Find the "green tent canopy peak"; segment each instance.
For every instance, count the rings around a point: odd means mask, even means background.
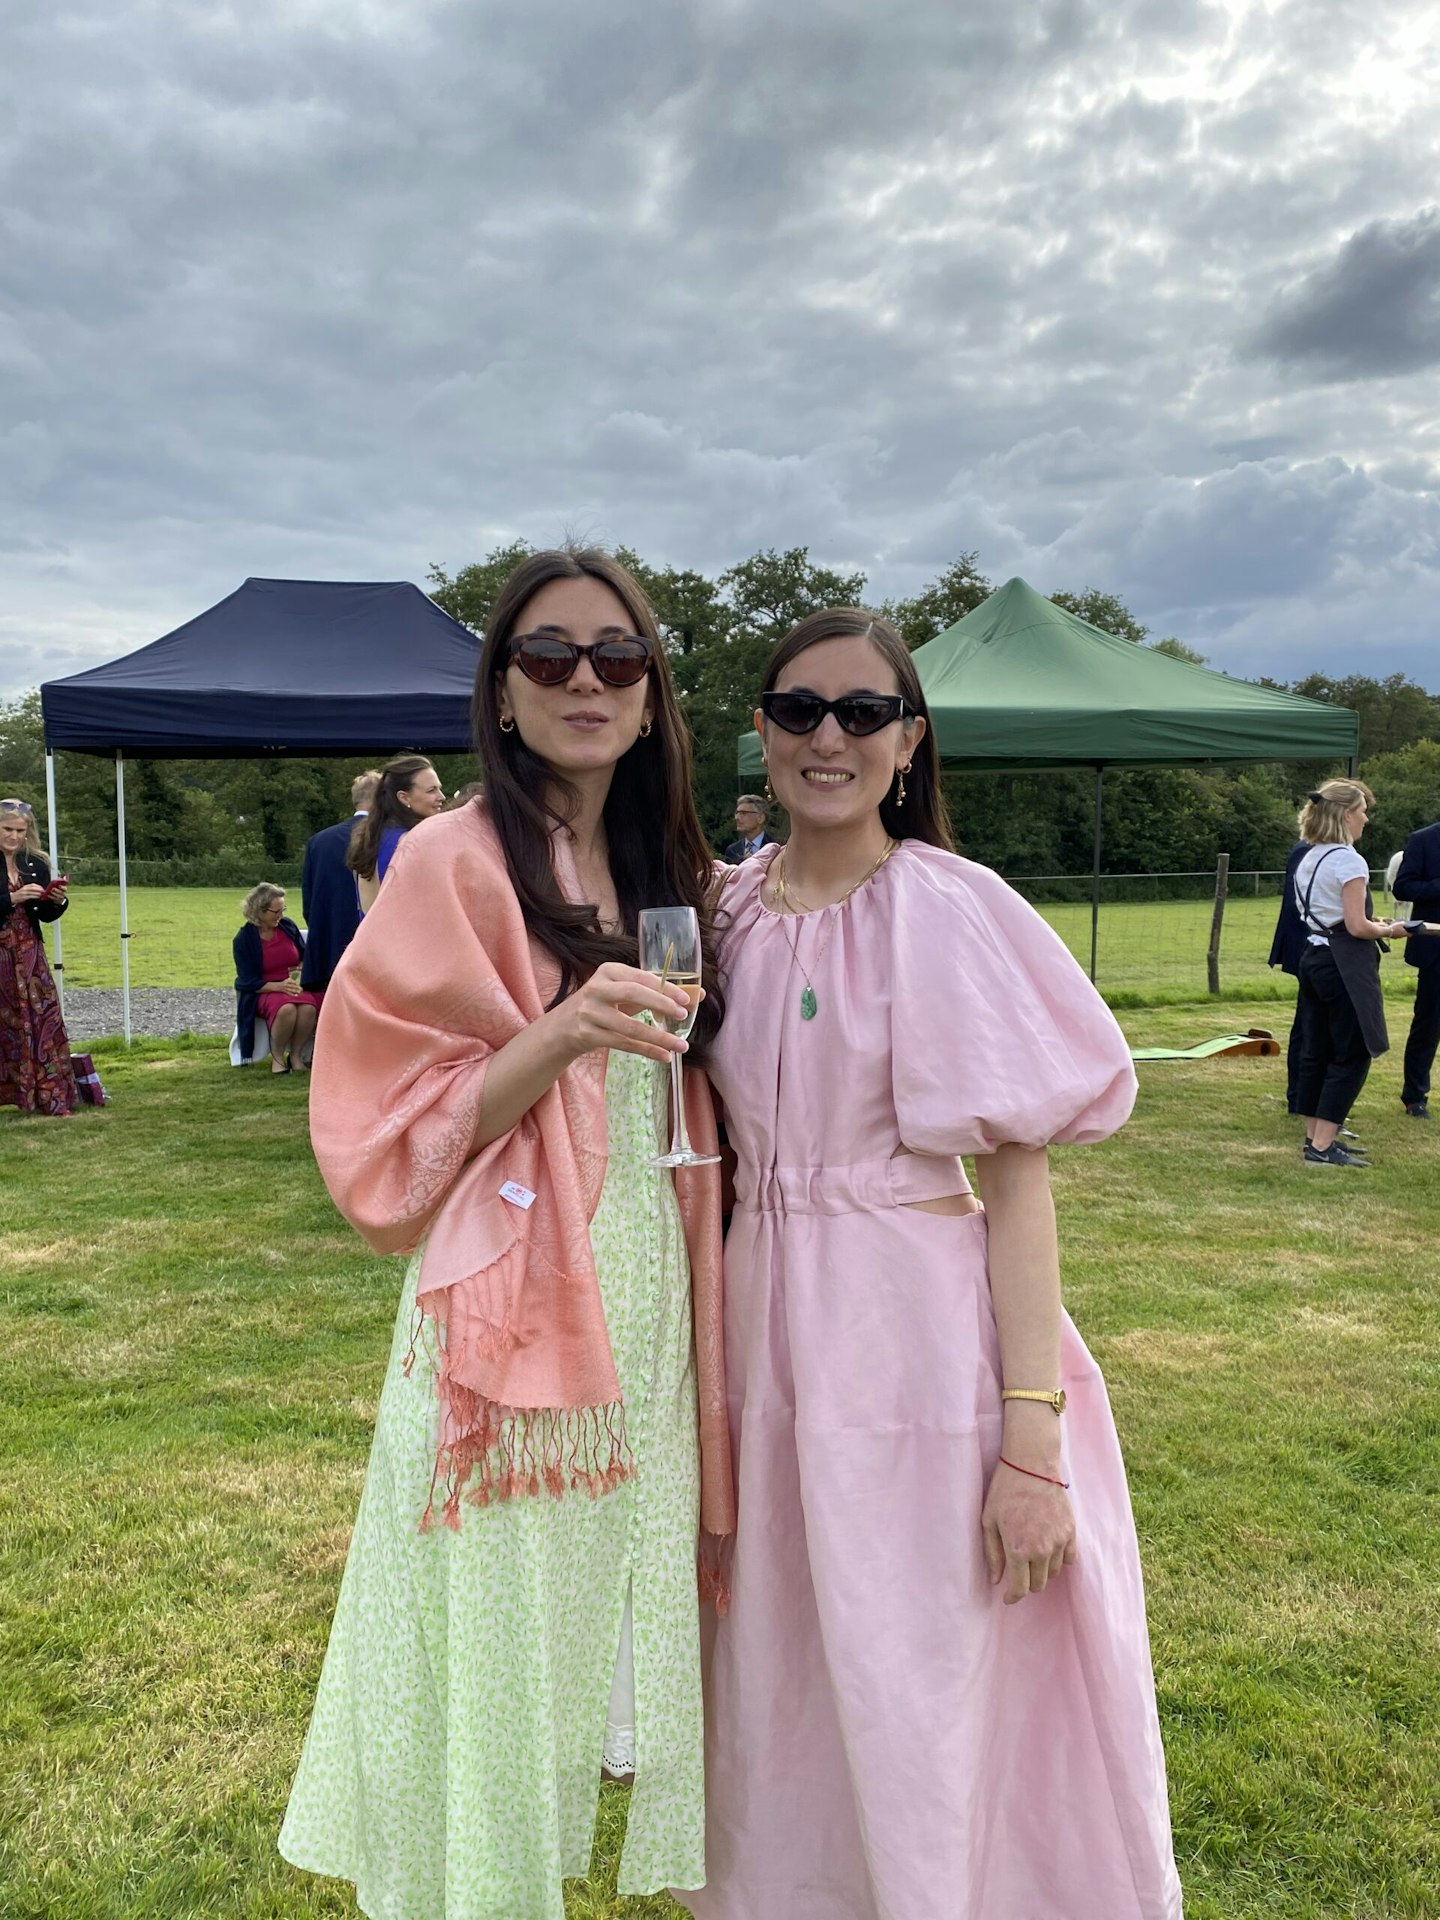
[[[1359,753],[1358,718],[1352,710],[1236,679],[1108,633],[1049,601],[1018,576],[913,654],[945,767],[972,771],[1256,763],[1280,760],[1344,760]],[[738,765],[742,778],[754,778],[762,769],[759,740],[752,732],[739,738]]]

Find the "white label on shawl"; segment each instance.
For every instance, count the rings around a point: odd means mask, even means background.
[[[536,1194],[515,1181],[507,1181],[499,1190],[500,1196],[523,1210],[528,1210],[536,1198]]]

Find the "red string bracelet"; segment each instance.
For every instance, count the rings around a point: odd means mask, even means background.
[[[1069,1483],[1022,1467],[1000,1455],[1000,1464],[1004,1465],[1029,1477],[1035,1478],[1068,1490]]]

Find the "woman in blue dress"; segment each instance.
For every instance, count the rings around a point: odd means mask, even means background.
[[[372,908],[399,839],[421,820],[441,812],[446,800],[442,781],[429,760],[416,754],[394,758],[384,766],[368,812],[356,825],[347,856],[347,864],[356,877],[357,895],[362,916]]]

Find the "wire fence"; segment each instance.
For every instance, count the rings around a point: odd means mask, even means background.
[[[1101,875],[1095,945],[1095,982],[1108,998],[1122,1004],[1219,993],[1236,998],[1293,998],[1293,982],[1268,964],[1284,880],[1284,869],[1232,871],[1221,864],[1207,871]],[[1087,970],[1091,960],[1093,875],[1007,876],[1011,885],[1036,906]],[[1381,960],[1386,991],[1413,991],[1413,978],[1399,945]],[[1384,874],[1378,868],[1370,876],[1379,911],[1384,911]]]
[[[1214,942],[1216,871],[1101,876],[1096,985],[1120,1004],[1181,997],[1204,998],[1215,983],[1227,997],[1290,997],[1291,983],[1267,964],[1284,874],[1278,870],[1231,872],[1218,937]],[[232,940],[241,923],[242,886],[156,885],[156,861],[129,886],[130,974],[133,988],[231,987],[233,981]],[[71,908],[60,926],[66,988],[109,988],[121,983],[118,886],[87,884],[75,874]],[[1091,946],[1091,875],[1010,876],[1010,883],[1044,915],[1083,966],[1089,967]],[[1413,976],[1397,947],[1381,962],[1388,990],[1405,991]],[[301,920],[299,886],[291,881],[287,911]],[[1383,873],[1371,876],[1378,902],[1383,896]]]

